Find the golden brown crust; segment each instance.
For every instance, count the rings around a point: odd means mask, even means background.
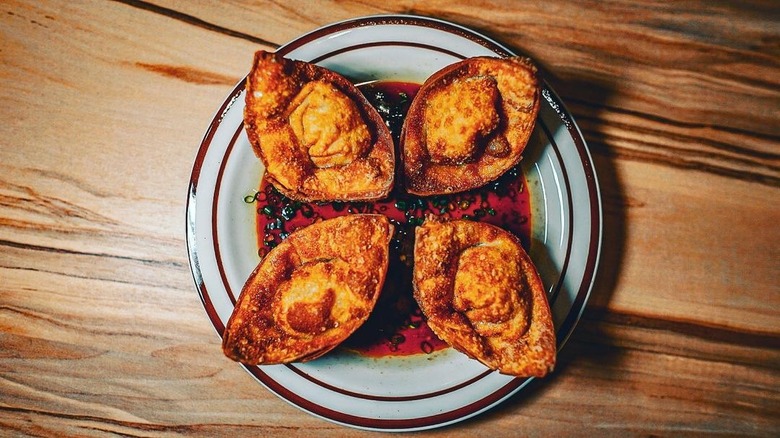
[[[293,232],[264,258],[246,282],[223,335],[223,352],[230,358],[248,365],[286,363],[313,359],[331,350],[353,333],[369,316],[381,291],[388,265],[389,244],[393,228],[386,216],[378,215],[361,214],[339,217],[319,222]]]
[[[500,228],[489,224],[464,220],[447,221],[430,216],[424,224],[416,229],[414,253],[414,295],[427,319],[428,324],[436,335],[456,349],[502,373],[517,376],[544,376],[554,368],[556,353],[556,338],[545,291],[534,265],[515,236]]]
[[[266,166],[266,175],[278,190],[290,198],[303,201],[376,200],[388,196],[393,184],[395,160],[394,146],[389,130],[379,115],[358,89],[344,77],[332,71],[306,62],[291,60],[270,52],[258,51],[255,55],[253,67],[247,78],[244,116],[246,132],[254,150]]]
[[[426,80],[415,97],[407,114],[401,137],[405,189],[410,193],[424,196],[429,195],[455,193],[479,187],[497,178],[518,163],[534,127],[540,104],[540,93],[536,67],[527,58],[517,57],[507,58],[473,57],[451,65],[439,71]]]

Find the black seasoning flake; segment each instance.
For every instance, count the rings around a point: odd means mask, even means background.
[[[390,340],[391,344],[395,345],[399,345],[402,343],[406,340],[404,335],[400,334],[395,334],[390,337]]]
[[[281,229],[282,227],[282,223],[281,219],[277,218],[275,219],[270,221],[265,225],[266,230],[272,230]]]
[[[267,205],[262,208],[260,212],[265,215],[269,217],[270,217],[274,216],[275,212],[276,209],[272,206],[271,205]]]
[[[293,218],[294,217],[296,212],[294,207],[290,205],[286,205],[288,206],[283,207],[281,211],[281,215],[285,220],[289,220]]]
[[[433,206],[439,208],[445,207],[448,203],[449,202],[447,198],[445,197],[436,197],[431,201]]]
[[[310,218],[314,216],[314,211],[312,206],[308,204],[302,204],[300,207],[300,211],[302,215],[306,218]]]

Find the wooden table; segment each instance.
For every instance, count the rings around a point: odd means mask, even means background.
[[[600,271],[582,320],[561,354],[555,373],[478,418],[423,434],[434,436],[702,435],[779,436],[780,425],[780,7],[772,1],[610,2],[379,2],[265,2],[83,1],[11,2],[0,4],[0,112],[0,435],[69,436],[129,435],[284,436],[364,436],[372,433],[335,425],[304,413],[268,392],[224,355],[192,282],[185,245],[184,208],[193,160],[205,130],[223,99],[247,72],[255,49],[272,49],[308,31],[331,22],[375,13],[412,13],[448,20],[473,28],[535,58],[579,124],[593,154],[603,196],[604,238]]]

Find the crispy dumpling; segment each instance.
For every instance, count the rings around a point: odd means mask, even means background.
[[[556,338],[545,290],[534,265],[514,235],[494,225],[466,220],[446,220],[430,216],[416,231],[414,249],[414,271],[413,275],[414,295],[430,326],[436,335],[456,349],[481,362],[490,368],[509,375],[543,377],[554,368],[556,353]]]
[[[404,182],[407,192],[421,196],[455,193],[479,187],[496,179],[518,163],[535,125],[540,103],[540,93],[536,67],[527,58],[519,57],[503,58],[473,57],[445,67],[426,80],[414,98],[406,117],[401,137]]]
[[[246,132],[254,151],[266,165],[266,176],[279,191],[293,199],[303,201],[365,201],[381,199],[387,196],[393,185],[395,161],[394,146],[390,132],[380,116],[363,95],[350,81],[335,72],[310,63],[287,59],[271,52],[259,51],[255,55],[253,67],[247,78],[244,118]]]
[[[248,365],[285,363],[314,359],[335,348],[365,322],[374,307],[383,286],[388,266],[389,244],[393,228],[386,216],[370,214],[357,214],[330,219],[296,230],[268,253],[245,283],[234,310],[226,326],[223,338],[223,352],[230,358]]]

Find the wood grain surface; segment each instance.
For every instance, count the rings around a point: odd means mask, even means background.
[[[186,2],[159,0],[9,2],[0,6],[0,436],[356,436],[379,435],[332,424],[307,414],[277,398],[221,353],[219,340],[204,311],[190,275],[184,236],[186,194],[194,158],[206,127],[228,93],[248,71],[254,50],[273,49],[307,31],[338,20],[379,13],[411,13],[449,20],[474,29],[534,58],[576,119],[594,156],[604,203],[604,244],[599,275],[583,318],[560,357],[555,373],[485,414],[457,425],[416,435],[429,436],[780,436],[780,59],[780,8],[776,1],[434,1],[366,2],[362,1]]]

